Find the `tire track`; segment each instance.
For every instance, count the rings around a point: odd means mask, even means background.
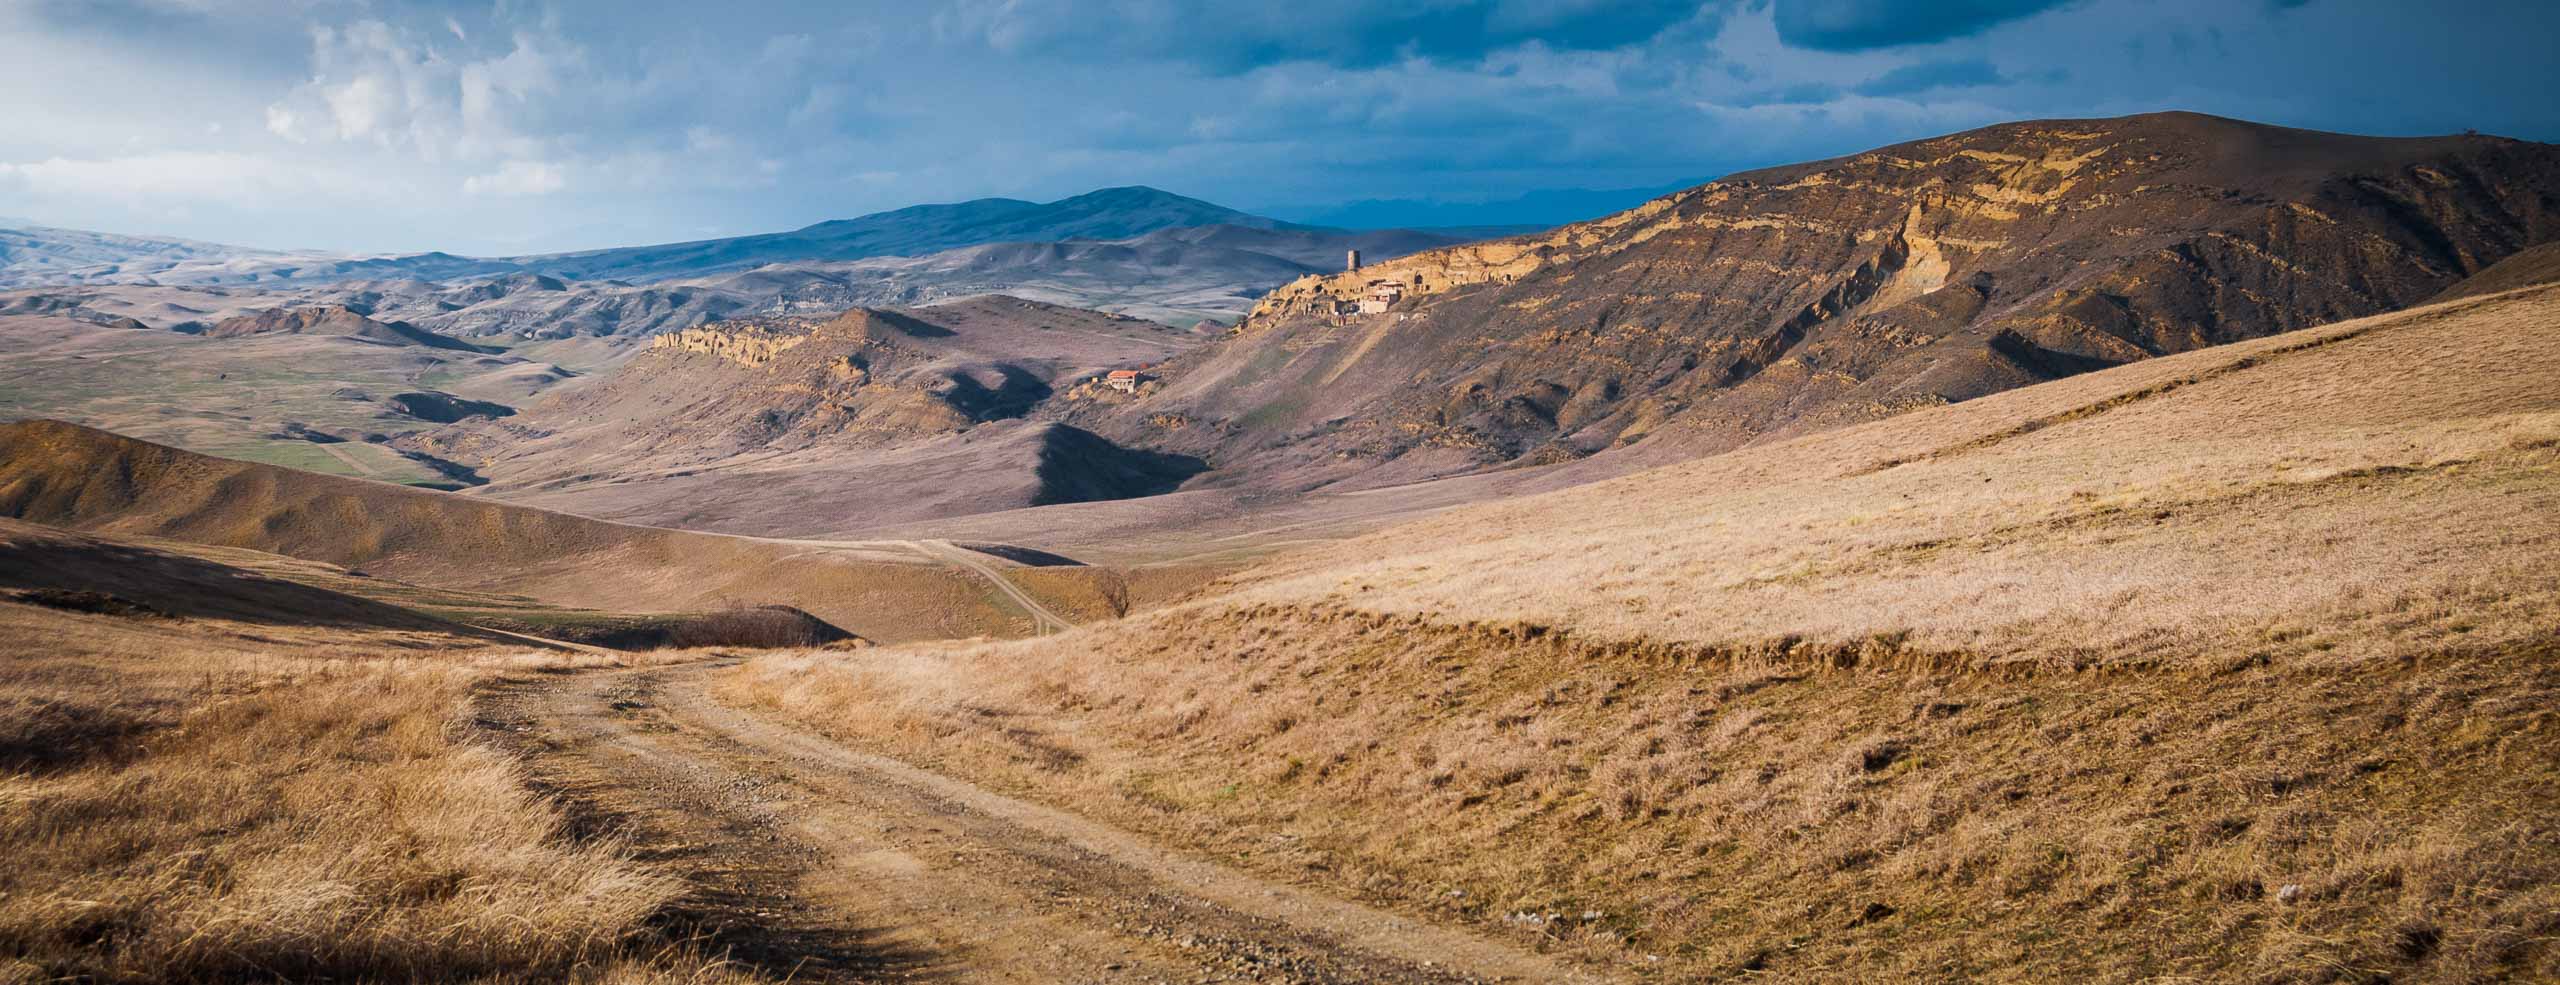
[[[717,704],[702,693],[716,664],[553,675],[494,687],[483,696],[478,724],[526,758],[534,776],[601,835],[628,841],[643,860],[677,871],[698,888],[679,917],[684,928],[761,970],[801,981],[1118,982],[1284,981],[1323,985],[1357,982],[1599,981],[1592,973],[1478,937],[1276,883],[1163,849],[1141,838],[1066,812],[1010,798]]]

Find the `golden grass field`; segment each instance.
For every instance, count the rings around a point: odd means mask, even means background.
[[[2560,979],[2560,287],[2465,300],[2161,359],[1533,498],[1465,508],[1257,568],[1221,594],[1040,640],[768,655],[727,673],[722,693],[907,760],[1127,824],[1238,865],[1456,920],[1660,980],[2500,981]]]
[[[116,617],[0,603],[0,816],[0,975],[0,981],[442,980],[628,983],[744,982],[748,977],[666,933],[661,920],[684,886],[628,859],[612,843],[571,836],[560,810],[527,788],[514,758],[469,737],[467,701],[475,684],[500,676],[556,672],[607,658],[488,648],[473,640],[416,631],[296,627],[265,621]]]

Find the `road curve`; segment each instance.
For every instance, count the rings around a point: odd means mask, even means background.
[[[582,823],[630,843],[641,860],[681,873],[696,887],[679,928],[753,967],[797,981],[1118,982],[1591,982],[1601,977],[1557,960],[1198,860],[1080,816],[1004,796],[723,706],[704,695],[715,664],[560,674],[495,685],[480,697],[477,724],[497,742],[524,757],[538,786],[560,797]]]
[[[956,564],[970,570],[989,582],[1030,616],[1033,622],[1033,635],[1045,635],[1073,628],[1073,623],[1047,607],[1001,574],[995,567],[984,562],[976,553],[946,540],[925,540],[912,542],[919,550],[936,559]]]

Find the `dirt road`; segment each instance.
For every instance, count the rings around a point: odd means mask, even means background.
[[[1073,623],[1051,610],[1007,579],[993,566],[980,559],[976,553],[945,540],[914,541],[916,548],[929,557],[957,565],[974,573],[989,583],[1032,617],[1034,635],[1045,635],[1070,629]]]
[[[643,859],[681,873],[700,887],[679,926],[757,968],[798,981],[1111,982],[1357,982],[1598,981],[1597,976],[1481,938],[1275,883],[1157,847],[1145,839],[1071,814],[993,793],[727,708],[704,696],[710,664],[560,675],[494,688],[481,701],[479,726],[526,758],[538,783],[567,802],[583,825],[630,842]]]

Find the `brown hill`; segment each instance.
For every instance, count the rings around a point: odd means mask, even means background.
[[[157,537],[306,558],[435,587],[519,594],[555,604],[621,612],[695,611],[743,605],[789,604],[869,639],[887,640],[1011,633],[1029,626],[979,578],[897,545],[795,543],[631,526],[443,493],[204,456],[58,422],[28,421],[0,426],[0,515],[81,531]]]
[[[2560,241],[2538,245],[2513,254],[2447,289],[2433,300],[2445,301],[2497,293],[2560,281]]]
[[[14,590],[16,600],[66,609],[86,603],[85,610],[307,626],[404,630],[493,642],[499,637],[406,608],[262,574],[218,562],[128,542],[59,530],[15,520],[0,519],[0,589]]]
[[[864,746],[1111,817],[1216,857],[1372,895],[1591,959],[1641,980],[1904,981],[2508,981],[2560,976],[2560,435],[2560,286],[2423,308],[2177,355],[1509,502],[1465,508],[1268,567],[1199,602],[1031,643],[762,658],[731,677],[729,689]]]
[[[392,345],[409,345],[486,354],[502,351],[439,335],[401,322],[379,322],[345,306],[279,308],[227,318],[200,331],[207,338],[237,338],[262,335],[334,335],[361,339]]]
[[[492,481],[485,494],[592,515],[754,534],[802,534],[896,521],[1149,494],[1172,488],[1202,469],[1195,458],[1122,448],[1077,428],[1019,420],[1064,386],[1107,370],[1155,362],[1198,341],[1188,332],[1130,318],[991,295],[923,309],[856,309],[823,321],[775,319],[723,323],[661,335],[608,379],[529,407],[513,419],[425,434],[411,442],[422,452],[470,463]]]
[[[2411,306],[2524,247],[2560,238],[2560,147],[2484,136],[2392,140],[2300,131],[2182,113],[2009,124],[1824,161],[1735,175],[1620,214],[1531,236],[1427,251],[1346,274],[1300,280],[1267,296],[1230,343],[1175,364],[1161,393],[1119,409],[1070,419],[1110,438],[1203,456],[1215,464],[1339,476],[1406,459],[1386,472],[1402,479],[1500,464],[1560,461],[1644,442],[1597,472],[1711,453],[1803,431],[1958,401],[2079,372]],[[1384,315],[1336,315],[1377,280],[1401,286],[1404,296]]]

